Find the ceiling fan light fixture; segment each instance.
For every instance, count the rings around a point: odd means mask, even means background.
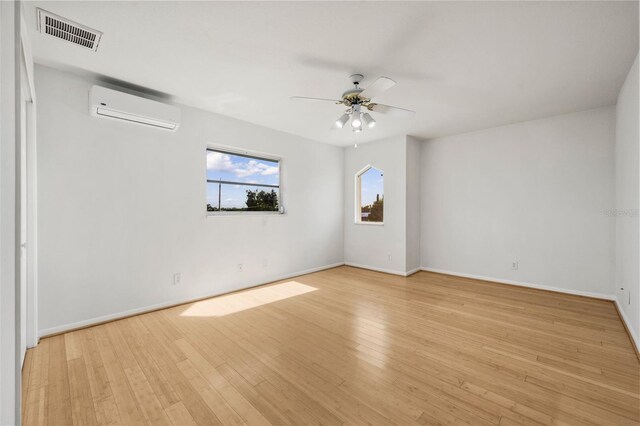
[[[376,124],[376,120],[368,113],[364,113],[362,116],[362,120],[365,126],[369,128],[373,128]]]
[[[341,129],[345,127],[350,120],[353,132],[360,132],[365,128],[370,129],[376,126],[378,122],[367,112],[370,111],[379,114],[386,114],[397,117],[404,118],[410,118],[415,115],[415,111],[383,104],[379,104],[375,102],[375,98],[379,95],[396,85],[395,81],[387,77],[382,76],[378,78],[365,89],[360,89],[360,83],[364,77],[360,74],[355,74],[350,77],[351,83],[355,86],[344,92],[338,99],[307,97],[294,96],[290,99],[298,100],[328,102],[347,108],[342,116],[336,120],[331,128],[332,130]]]
[[[345,124],[346,124],[350,117],[349,114],[345,113],[335,122],[336,127],[341,128],[343,128]]]
[[[351,125],[354,129],[361,128],[362,124],[361,114],[359,112],[355,112],[351,115],[353,115],[352,122],[351,120]]]

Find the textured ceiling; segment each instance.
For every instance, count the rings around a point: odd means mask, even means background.
[[[165,93],[183,103],[327,143],[344,145],[406,133],[425,139],[613,104],[638,50],[638,2],[96,2],[24,2],[36,63],[83,70],[121,80],[154,91]],[[288,98],[293,95],[335,98],[350,86],[347,76],[356,72],[365,74],[364,87],[380,74],[393,78],[399,83],[377,101],[418,111],[412,120],[403,120],[374,114],[380,125],[355,136],[349,129],[330,131],[331,124],[342,112],[340,105],[296,102]],[[105,32],[97,53],[37,33],[35,6],[39,7]]]

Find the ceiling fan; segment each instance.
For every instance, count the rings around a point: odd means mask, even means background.
[[[330,99],[294,96],[290,99],[299,100],[330,102],[348,107],[343,115],[337,119],[331,129],[342,129],[351,118],[351,126],[354,132],[362,132],[363,126],[371,128],[376,125],[376,121],[366,110],[403,118],[411,118],[415,113],[415,111],[372,102],[372,99],[377,96],[396,85],[395,81],[389,78],[381,76],[364,90],[358,86],[364,77],[360,74],[350,75],[350,79],[354,87],[343,93],[341,99]]]

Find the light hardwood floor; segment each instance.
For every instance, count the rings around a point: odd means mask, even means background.
[[[610,302],[423,272],[405,278],[348,267],[340,267],[253,289],[125,319],[45,339],[33,350],[28,351],[23,373],[24,393],[23,420],[28,425],[151,424],[155,425],[254,424],[457,424],[490,425],[538,424],[593,424],[616,425],[639,424],[639,362],[614,307]]]

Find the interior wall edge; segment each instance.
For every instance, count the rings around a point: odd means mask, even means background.
[[[616,109],[616,120],[614,124],[615,142],[615,156],[614,160],[615,174],[615,194],[614,205],[616,210],[614,230],[614,291],[617,297],[617,307],[630,332],[634,336],[636,347],[640,338],[640,222],[638,215],[640,208],[640,149],[639,142],[640,138],[639,121],[640,114],[639,57],[637,53],[635,59],[618,94]]]
[[[19,223],[19,207],[16,202],[19,167],[19,152],[15,152],[19,145],[21,112],[20,111],[20,54],[19,43],[20,19],[18,2],[0,2],[0,180],[2,187],[0,195],[0,387],[0,425],[21,424],[21,387],[20,348],[20,316],[19,273],[16,269],[20,259],[16,255],[19,251],[15,240]]]
[[[421,266],[407,271],[405,275],[407,277],[412,275],[422,270]]]
[[[631,321],[626,314],[618,298],[614,298],[613,301],[619,316],[624,326],[626,331],[629,336],[638,358],[640,361],[640,338],[633,333],[631,326]]]
[[[379,272],[395,275],[401,276],[405,277],[411,275],[419,270],[419,269],[408,271],[407,272],[391,269],[382,268],[361,264],[350,262],[344,262],[344,265],[361,269],[364,269]]]
[[[172,300],[116,313],[92,318],[85,320],[44,329],[39,331],[40,339],[63,333],[96,325],[158,310],[195,302],[201,300],[245,290],[279,281],[345,265],[341,262],[330,264],[295,272],[270,279],[265,281],[252,284],[230,291],[226,291],[203,294],[202,295],[182,300]]]
[[[423,271],[455,276],[503,284],[524,287],[573,295],[599,299],[609,301],[617,300],[614,294],[609,294],[568,289],[559,287],[543,285],[532,283],[509,280],[491,277],[482,276],[473,274],[463,273],[427,267],[422,267],[421,270]]]

